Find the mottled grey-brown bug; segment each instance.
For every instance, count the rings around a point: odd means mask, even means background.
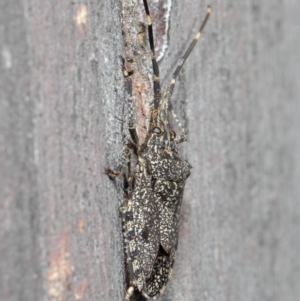
[[[151,111],[150,122],[145,141],[140,145],[134,119],[132,99],[132,82],[130,74],[123,63],[123,68],[129,111],[129,131],[131,140],[126,146],[126,155],[131,152],[136,155],[136,166],[132,173],[126,171],[126,195],[124,203],[121,207],[124,235],[124,246],[128,286],[125,296],[125,301],[129,301],[133,295],[141,295],[147,298],[152,298],[162,293],[170,277],[177,248],[180,210],[186,180],[190,174],[191,165],[182,159],[177,149],[177,144],[187,140],[187,131],[181,125],[172,108],[171,97],[177,77],[184,63],[200,37],[211,12],[211,8],[207,6],[207,14],[198,32],[180,61],[169,84],[162,94],[159,77],[159,70],[155,55],[152,24],[147,0],[143,0],[147,18],[148,34],[153,70],[153,81],[154,99]],[[170,125],[169,118],[170,111],[183,132],[178,137]],[[111,176],[116,175],[110,171]]]

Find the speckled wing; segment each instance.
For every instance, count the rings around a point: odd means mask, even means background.
[[[150,297],[153,297],[163,292],[167,283],[170,278],[174,261],[175,255],[175,253],[167,254],[161,246],[160,247],[153,268],[152,273],[149,279],[147,279],[146,284],[144,290],[146,294]]]
[[[172,153],[163,152],[158,155],[163,159],[155,161],[158,164],[149,164],[148,168],[153,177],[156,178],[154,188],[155,193],[160,197],[162,206],[160,208],[160,243],[166,252],[170,254],[171,250],[175,252],[177,248],[178,238],[178,232],[180,213],[181,205],[185,183],[190,173],[190,169],[191,167],[188,162],[182,160],[176,151],[170,152]]]
[[[186,181],[177,183],[170,181],[164,181],[158,180],[155,185],[155,190],[161,197],[160,217],[160,243],[164,249],[168,253],[175,252],[177,248],[178,238],[178,231],[182,199],[185,182]]]
[[[173,151],[172,152],[168,152],[161,150],[157,153],[152,153],[151,160],[146,160],[147,164],[147,169],[154,179],[164,180],[171,181],[179,183],[180,182],[185,182],[190,174],[191,165],[185,160],[181,159],[177,152]]]
[[[133,214],[135,226],[136,241],[139,252],[139,257],[140,265],[144,274],[145,279],[149,277],[152,271],[153,265],[156,259],[158,253],[159,245],[159,215],[158,202],[153,192],[153,188],[151,188],[151,181],[143,176],[142,177],[135,188],[132,197],[134,212]]]

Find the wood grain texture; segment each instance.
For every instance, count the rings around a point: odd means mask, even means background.
[[[28,300],[106,300],[121,301],[125,290],[121,228],[118,209],[122,200],[121,183],[113,184],[104,173],[106,167],[114,168],[119,162],[122,151],[124,111],[124,89],[119,56],[125,54],[122,32],[122,1],[5,0],[0,3],[0,171],[0,299],[5,301]],[[300,299],[300,241],[300,134],[300,28],[299,24],[300,4],[297,0],[254,1],[173,1],[169,20],[168,45],[164,57],[160,62],[161,76],[165,84],[205,14],[206,5],[211,4],[213,11],[204,34],[180,75],[173,99],[174,106],[181,120],[188,123],[189,140],[180,148],[193,167],[192,174],[187,183],[183,203],[178,252],[173,275],[160,301],[189,300],[248,301],[253,300],[292,301]],[[150,65],[145,48],[136,59],[146,71]],[[143,10],[141,1],[132,0],[138,17]]]

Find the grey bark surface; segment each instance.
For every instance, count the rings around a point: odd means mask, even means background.
[[[120,163],[126,126],[123,79],[119,56],[127,56],[130,51],[123,40],[122,5],[131,5],[137,21],[143,12],[142,2],[135,0],[90,1],[44,0],[37,1],[5,0],[0,3],[0,171],[0,301],[27,300],[122,300],[125,288],[121,226],[118,209],[122,201],[121,183],[113,184],[105,173],[105,168],[114,168]],[[160,65],[162,83],[167,83],[177,62],[204,16],[207,3],[212,6],[212,14],[204,34],[180,75],[173,99],[174,106],[181,120],[188,124],[189,138],[180,148],[193,167],[184,194],[178,252],[172,277],[159,301],[183,300],[250,300],[294,301],[300,299],[300,184],[300,27],[299,22],[300,2],[295,0],[276,1],[186,1],[172,0],[167,34],[168,44]],[[152,76],[144,78],[151,66],[148,46],[140,45],[134,53],[136,62],[131,65],[133,69],[140,67],[140,75],[135,69],[135,101],[146,98],[141,110],[137,104],[137,116],[148,106]],[[140,133],[146,125],[147,118],[140,124]],[[151,4],[155,16],[155,4],[154,0]]]

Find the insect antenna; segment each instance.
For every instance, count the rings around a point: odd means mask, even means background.
[[[147,0],[143,0],[144,5],[146,13],[147,19],[148,30],[149,42],[151,51],[151,55],[153,70],[154,75],[153,78],[154,99],[154,109],[158,108],[161,97],[161,91],[159,73],[158,62],[157,64],[156,58],[154,44],[153,31],[151,18]]]
[[[165,97],[167,101],[169,101],[172,95],[175,83],[178,75],[182,67],[186,60],[189,56],[198,40],[200,38],[204,28],[210,16],[211,12],[211,7],[207,5],[207,12],[205,18],[200,27],[193,40],[185,53],[182,57],[175,71],[169,84],[166,89],[164,95],[164,99]]]

